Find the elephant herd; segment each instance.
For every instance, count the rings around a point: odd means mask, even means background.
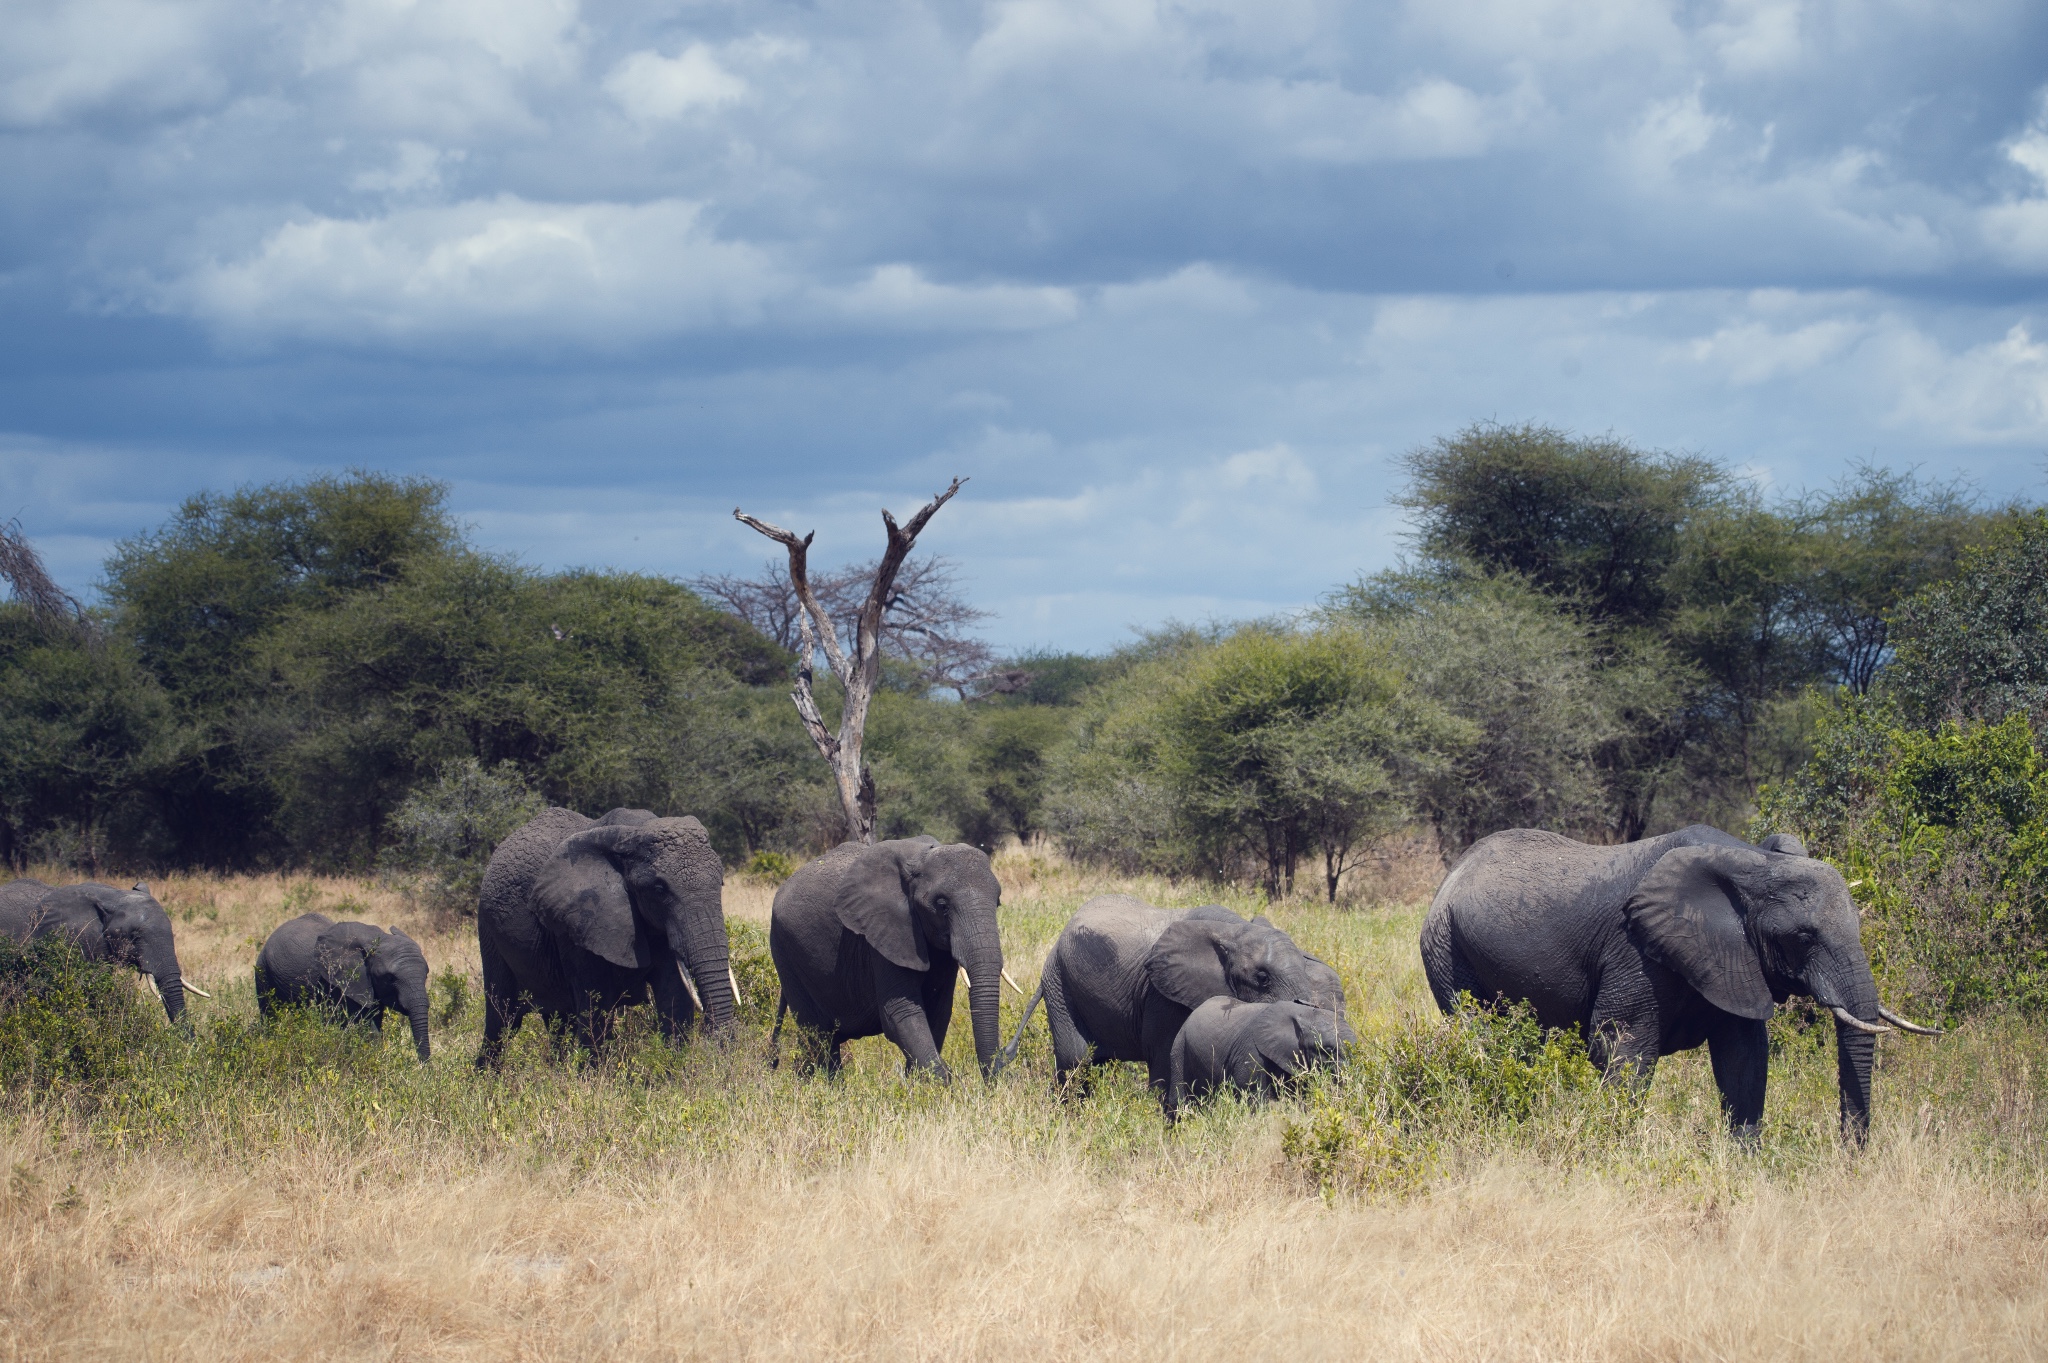
[[[1169,911],[1117,893],[1084,902],[1056,938],[1015,1036],[1000,1044],[997,1001],[1006,977],[997,921],[1002,889],[982,850],[925,837],[839,846],[799,868],[775,894],[768,942],[781,993],[771,1047],[779,1064],[783,1027],[793,1017],[798,1071],[838,1074],[845,1041],[882,1034],[902,1052],[907,1071],[950,1079],[942,1052],[963,972],[975,1053],[985,1079],[1013,1061],[1036,1008],[1044,1004],[1059,1082],[1083,1092],[1082,1066],[1108,1061],[1142,1062],[1169,1121],[1191,1100],[1223,1087],[1267,1099],[1310,1068],[1340,1065],[1353,1034],[1337,974],[1262,916],[1248,921],[1220,905]],[[1768,1054],[1765,1021],[1778,1002],[1808,996],[1835,1016],[1842,1130],[1857,1141],[1868,1128],[1874,1035],[1896,1029],[1935,1035],[1881,1006],[1847,883],[1788,834],[1753,845],[1703,825],[1631,843],[1597,847],[1536,830],[1508,830],[1480,841],[1450,870],[1421,929],[1421,961],[1439,1007],[1523,1001],[1543,1026],[1577,1030],[1608,1078],[1646,1085],[1659,1057],[1706,1044],[1726,1115],[1737,1135],[1752,1136],[1763,1113]],[[663,1034],[680,1039],[698,1020],[714,1037],[731,1034],[737,990],[728,955],[720,861],[699,821],[622,808],[596,819],[553,807],[510,834],[491,855],[477,912],[486,1016],[477,1066],[496,1066],[506,1039],[528,1013],[597,1052],[623,1007],[650,1000]],[[426,959],[406,934],[306,913],[273,931],[254,965],[260,1008],[312,1004],[377,1028],[388,1010],[407,1017],[420,1061],[429,1060]],[[0,932],[19,940],[60,934],[89,958],[133,967],[151,978],[173,1023],[183,1017],[185,991],[168,916],[145,887],[49,886],[25,878],[0,887]]]

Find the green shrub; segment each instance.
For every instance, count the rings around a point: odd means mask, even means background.
[[[726,924],[729,942],[730,962],[739,993],[735,1001],[736,1015],[742,1022],[758,1025],[771,1022],[780,993],[780,983],[769,952],[766,931],[756,924],[729,918]]]
[[[778,884],[788,879],[798,869],[794,859],[785,854],[765,849],[756,849],[742,869],[742,873]]]
[[[1906,726],[1888,703],[1845,700],[1821,724],[1817,754],[1799,777],[1763,792],[1753,835],[1784,828],[1802,834],[1813,851],[1840,866],[1865,917],[1863,940],[1885,990],[1950,1018],[2002,1004],[2038,1011],[2048,1007],[2048,768],[2027,715],[2015,713],[1996,723],[1947,721],[1931,732]]]
[[[444,764],[434,781],[412,791],[398,807],[391,819],[392,846],[385,858],[388,868],[417,875],[420,894],[432,905],[445,911],[473,913],[490,855],[500,841],[540,811],[544,803],[512,762],[488,769],[471,756]]]
[[[23,946],[0,936],[0,1086],[12,1091],[95,1090],[125,1082],[145,1064],[149,1050],[166,1033],[161,1006],[140,994],[133,972],[87,961],[70,943],[44,938]]]

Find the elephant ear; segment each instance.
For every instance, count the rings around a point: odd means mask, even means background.
[[[1189,915],[1174,922],[1165,929],[1146,956],[1144,966],[1147,982],[1154,991],[1182,1007],[1193,1009],[1212,997],[1231,995],[1218,940],[1245,928],[1244,921],[1231,916],[1235,927],[1214,917]]]
[[[642,827],[631,824],[599,824],[566,838],[535,882],[535,893],[547,899],[547,911],[560,931],[584,950],[622,969],[644,969],[651,963],[643,954],[630,891],[618,860],[635,856],[648,835]]]
[[[867,941],[879,954],[902,968],[922,971],[930,969],[930,955],[912,908],[910,888],[931,849],[937,845],[933,838],[884,841],[860,852],[840,878],[833,909],[843,925]]]
[[[1758,845],[1763,851],[1805,857],[1809,855],[1807,847],[1803,840],[1794,834],[1781,832],[1766,836]]]
[[[320,934],[316,944],[316,958],[325,977],[349,1004],[359,1009],[373,1008],[377,1002],[369,968],[369,958],[377,945],[375,929],[359,924],[346,923],[335,925]]]
[[[1632,934],[1649,955],[1678,973],[1714,1006],[1738,1016],[1761,1020],[1771,1016],[1773,1000],[1755,949],[1747,937],[1737,878],[1763,870],[1764,854],[1745,849],[1700,846],[1675,848],[1664,855],[1639,882],[1625,910]]]

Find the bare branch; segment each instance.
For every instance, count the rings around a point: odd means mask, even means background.
[[[83,621],[83,610],[79,602],[55,584],[48,575],[39,556],[16,518],[0,527],[0,577],[5,579],[15,596],[39,622],[74,624]]]

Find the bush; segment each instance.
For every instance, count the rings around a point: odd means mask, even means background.
[[[1799,778],[1765,790],[1752,836],[1781,829],[1800,833],[1814,852],[1840,865],[1865,915],[1863,938],[1882,985],[1920,1007],[1954,1017],[2000,1004],[2038,1011],[2048,1006],[2048,766],[2027,716],[2015,713],[1996,723],[1947,721],[1931,732],[1908,727],[1890,704],[1844,698],[1821,723],[1818,752]]]
[[[122,1083],[146,1065],[149,1051],[164,1033],[163,1013],[156,1001],[140,995],[134,973],[86,960],[70,943],[47,937],[22,946],[0,935],[0,1086],[12,1091],[98,1090]]]
[[[771,1022],[780,996],[780,982],[770,954],[765,929],[752,923],[728,918],[726,924],[729,943],[729,960],[739,994],[735,1001],[735,1014],[740,1021],[757,1025]]]
[[[485,868],[496,845],[541,810],[543,802],[511,762],[487,770],[474,758],[463,758],[444,765],[435,780],[409,794],[390,820],[394,843],[385,860],[391,868],[419,876],[424,899],[448,911],[474,912]]]
[[[766,880],[778,885],[793,875],[797,867],[794,859],[783,853],[765,849],[756,849],[742,869],[744,874]]]

